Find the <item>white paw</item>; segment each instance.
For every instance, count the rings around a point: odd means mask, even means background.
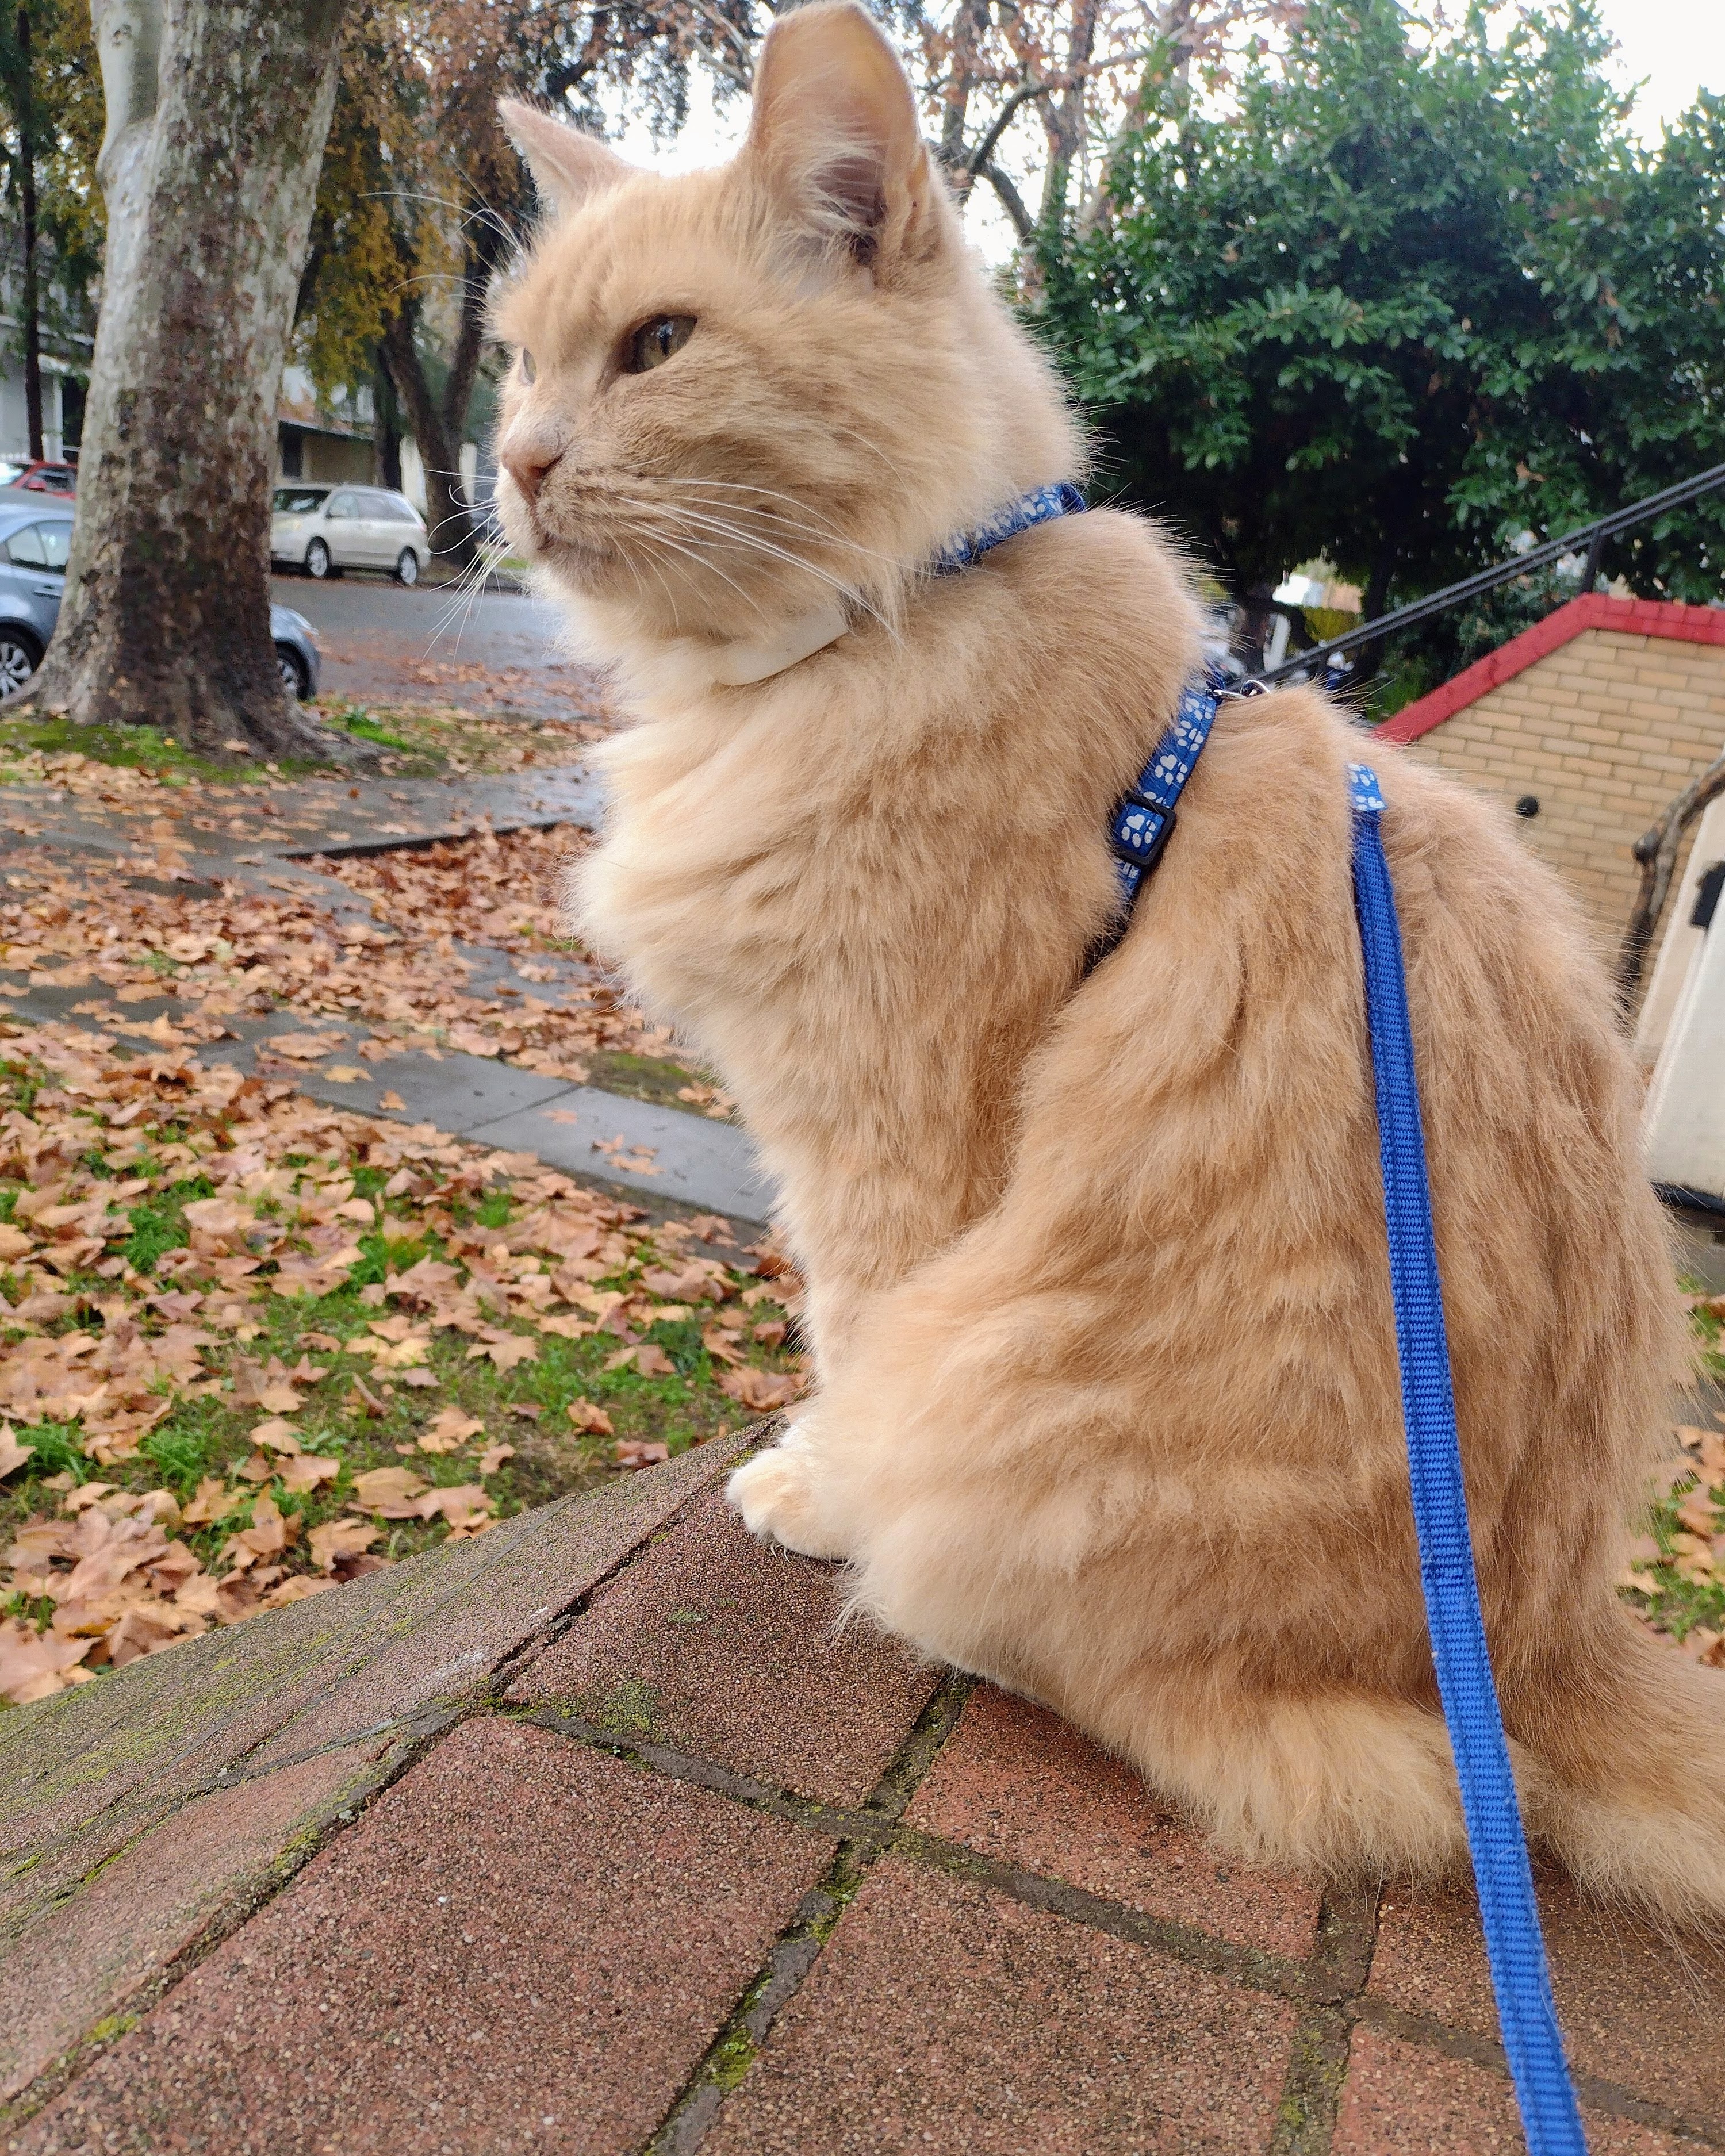
[[[793,1424],[778,1445],[761,1453],[732,1473],[726,1486],[727,1502],[737,1510],[750,1532],[775,1540],[789,1550],[815,1558],[841,1558],[847,1553],[820,1518],[815,1499],[811,1452]]]

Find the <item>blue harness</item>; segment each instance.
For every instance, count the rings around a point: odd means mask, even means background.
[[[1373,772],[1358,763],[1348,767],[1353,806],[1352,880],[1362,946],[1398,1355],[1421,1579],[1439,1688],[1453,1752],[1502,2035],[1531,2156],[1585,2156],[1585,2143],[1553,2000],[1531,1869],[1484,1628],[1468,1521],[1398,917],[1380,826],[1384,802]],[[1116,808],[1108,831],[1122,900],[1119,920],[1088,962],[1094,966],[1123,936],[1136,899],[1175,829],[1177,803],[1204,747],[1228,686],[1214,675],[1187,689],[1150,762]],[[967,567],[990,547],[1038,523],[1085,508],[1076,489],[1062,486],[1026,495],[942,551],[941,572]]]

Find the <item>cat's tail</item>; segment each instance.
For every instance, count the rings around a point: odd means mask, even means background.
[[[1557,1681],[1511,1681],[1505,1690],[1505,1717],[1540,1769],[1522,1780],[1529,1833],[1562,1860],[1582,1885],[1598,1893],[1633,1900],[1676,1925],[1725,1926],[1725,1673],[1701,1666],[1647,1632],[1620,1605],[1603,1616],[1589,1647],[1571,1656]]]

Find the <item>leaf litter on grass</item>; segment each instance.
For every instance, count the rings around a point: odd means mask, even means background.
[[[0,1510],[13,1539],[0,1557],[0,1696],[25,1701],[341,1582],[608,1473],[671,1455],[749,1413],[789,1403],[803,1382],[782,1331],[801,1307],[800,1284],[770,1245],[741,1250],[716,1215],[660,1219],[518,1155],[311,1102],[292,1083],[202,1065],[189,1041],[139,1050],[113,1030],[0,1019]]]

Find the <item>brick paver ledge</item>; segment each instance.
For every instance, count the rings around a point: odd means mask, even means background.
[[[207,2156],[851,2156],[897,2150],[1000,2156],[1512,2150],[1522,2148],[1467,1894],[1392,1884],[1330,1896],[1228,1862],[1125,1770],[1046,1715],[837,1619],[834,1570],[751,1543],[718,1494],[742,1438],[159,1657],[0,1721],[0,1915],[10,2010],[0,2048],[8,2151],[207,2151]],[[1660,1938],[1541,1877],[1558,1992],[1598,2156],[1725,2148],[1724,1953]]]

